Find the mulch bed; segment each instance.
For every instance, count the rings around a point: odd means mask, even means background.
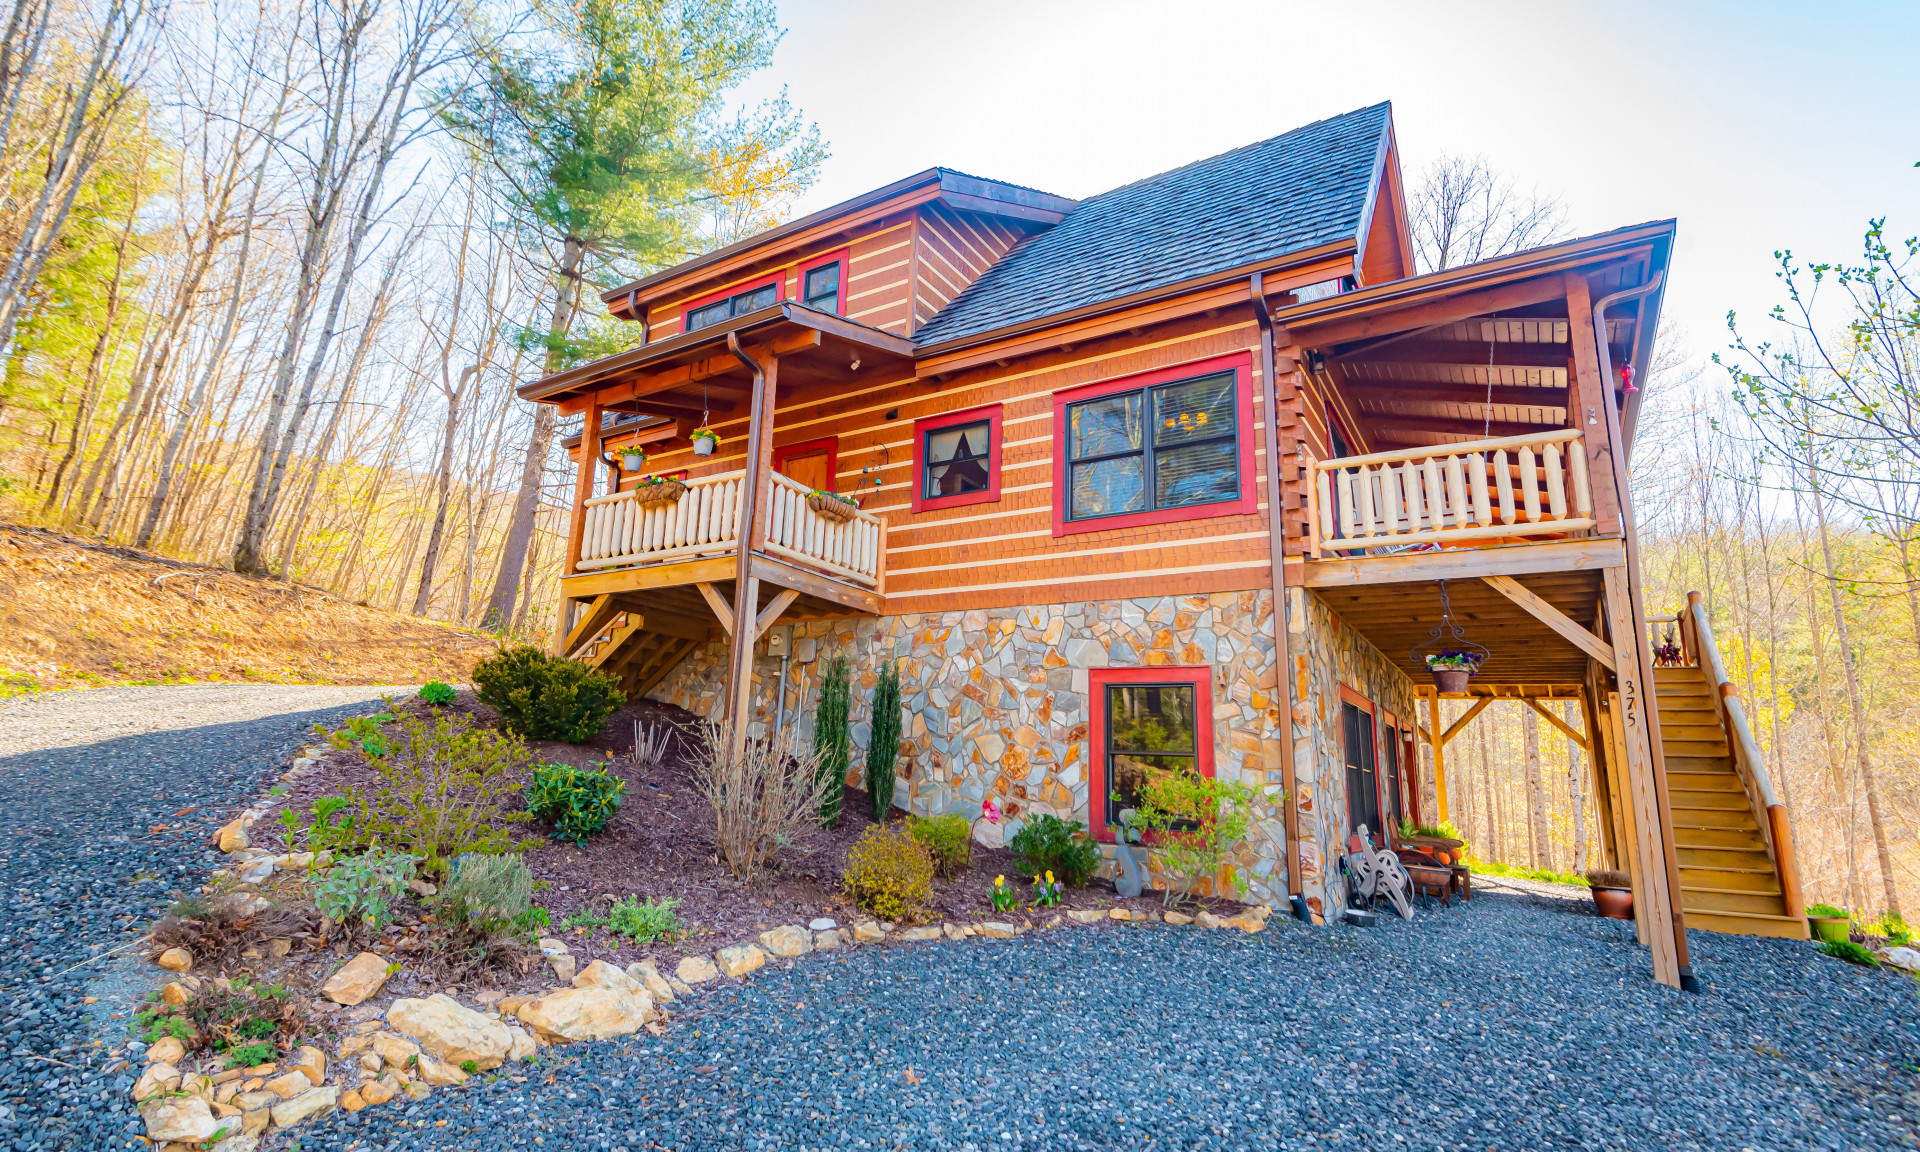
[[[829,916],[844,926],[870,917],[854,908],[839,887],[846,853],[869,825],[867,793],[848,788],[839,827],[819,830],[754,882],[739,882],[716,861],[711,811],[687,767],[698,745],[676,735],[660,764],[637,768],[632,759],[635,721],[693,727],[696,717],[680,708],[639,700],[616,711],[597,738],[578,744],[530,740],[535,760],[584,766],[606,764],[628,783],[620,808],[608,827],[581,847],[548,839],[524,856],[535,877],[551,886],[536,893],[536,902],[550,912],[556,936],[565,917],[586,908],[603,917],[615,898],[678,898],[678,912],[691,933],[679,942],[637,945],[602,928],[580,928],[563,934],[576,957],[605,959],[624,965],[651,955],[668,971],[680,956],[750,940],[768,928]],[[994,915],[987,895],[995,876],[1003,875],[1024,894],[1029,884],[1010,851],[974,844],[971,865],[950,878],[935,878],[928,923],[1031,918],[1036,924],[1053,915],[1053,910]],[[358,752],[334,751],[315,770],[292,784],[285,799],[303,818],[313,800],[355,786],[377,787],[378,775]],[[1064,893],[1060,910],[1126,907],[1149,911],[1163,906],[1158,892],[1122,900],[1109,880],[1096,879]],[[494,723],[492,711],[466,691],[443,710],[467,714],[478,724]],[[1238,913],[1243,903],[1212,898],[1202,902],[1220,916]],[[402,711],[422,714],[430,709],[415,699],[397,703]],[[516,833],[540,836],[542,824],[515,824]],[[275,827],[270,816],[255,829]]]

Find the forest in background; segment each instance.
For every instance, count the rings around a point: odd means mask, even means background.
[[[765,0],[619,0],[467,6],[447,0],[357,0],[285,6],[258,0],[11,0],[0,64],[0,517],[326,589],[345,599],[538,640],[550,632],[571,479],[552,411],[519,403],[514,384],[626,347],[634,335],[606,319],[593,292],[779,223],[827,156],[819,133],[781,98],[747,108],[729,94],[768,62],[781,33]],[[1919,562],[1920,430],[1916,430],[1914,244],[1886,242],[1876,221],[1853,263],[1802,265],[1783,255],[1780,313],[1735,322],[1711,358],[1671,331],[1649,379],[1633,464],[1650,613],[1672,613],[1699,589],[1796,828],[1807,896],[1872,912],[1903,910],[1920,883]],[[1483,859],[1575,871],[1593,862],[1591,775],[1578,748],[1535,714],[1504,703],[1487,709],[1448,749],[1454,819]],[[1566,236],[1564,206],[1472,157],[1443,156],[1409,181],[1420,268],[1449,268]]]

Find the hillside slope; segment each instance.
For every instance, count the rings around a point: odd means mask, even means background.
[[[461,683],[494,640],[483,634],[342,601],[318,589],[240,576],[223,570],[11,524],[0,527],[0,697],[35,691],[116,684],[205,681],[241,681],[341,684],[412,684],[435,678]]]

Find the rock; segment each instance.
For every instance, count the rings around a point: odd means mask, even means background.
[[[186,986],[178,982],[168,982],[162,989],[162,1002],[170,1006],[181,1006],[186,1004],[191,997],[191,992]]]
[[[332,1112],[336,1107],[340,1090],[333,1086],[314,1088],[274,1106],[270,1111],[271,1119],[276,1126],[284,1128],[292,1127],[308,1119]]]
[[[227,1129],[233,1133],[218,1141],[210,1152],[256,1152],[259,1142],[256,1135],[237,1130],[230,1122]]]
[[[358,1111],[368,1106],[361,1092],[356,1089],[348,1089],[340,1094],[337,1104],[340,1109],[350,1113]]]
[[[1908,971],[1920,971],[1920,951],[1904,946],[1891,949],[1881,957],[1882,962],[1890,966]]]
[[[250,839],[245,824],[245,817],[240,817],[222,827],[217,834],[217,847],[223,853],[230,853],[251,847]]]
[[[139,1102],[157,1094],[176,1091],[182,1082],[182,1075],[173,1065],[163,1062],[148,1065],[136,1082],[132,1090],[134,1101]]]
[[[141,1107],[140,1111],[149,1140],[155,1143],[173,1141],[195,1144],[209,1140],[219,1129],[208,1102],[197,1096],[170,1095],[161,1097]]]
[[[385,1065],[380,1056],[376,1053],[369,1051],[361,1054],[358,1064],[364,1075],[374,1076],[378,1074]]]
[[[426,1100],[431,1095],[431,1088],[423,1082],[415,1080],[406,1084],[404,1090],[406,1095],[412,1100],[417,1102]]]
[[[302,1045],[287,1063],[289,1070],[303,1072],[312,1084],[318,1085],[324,1082],[327,1059],[324,1053],[317,1047],[310,1045]]]
[[[964,928],[958,925],[951,923],[947,923],[942,925],[942,930],[948,939],[957,941],[965,938],[966,934]]]
[[[270,1092],[260,1091],[242,1092],[233,1102],[245,1111],[250,1111],[266,1109],[280,1102],[280,1097]]]
[[[176,947],[165,949],[158,957],[156,963],[164,969],[175,972],[184,973],[191,969],[193,960],[192,955],[184,949]]]
[[[344,1060],[365,1052],[371,1047],[373,1040],[370,1032],[351,1036],[341,1041],[337,1049],[337,1057]]]
[[[387,961],[372,952],[361,952],[332,975],[321,988],[322,994],[335,1003],[344,1006],[359,1005],[377,994],[389,977]]]
[[[474,1001],[482,1007],[487,1008],[492,1006],[504,998],[505,993],[494,989],[485,989],[473,994]]]
[[[697,985],[719,978],[719,970],[711,960],[704,956],[695,955],[683,958],[676,969],[676,977],[687,985]]]
[[[242,1134],[257,1135],[269,1126],[271,1117],[270,1111],[268,1107],[263,1106],[243,1112],[241,1123]]]
[[[1132,919],[1132,916],[1128,909],[1120,907],[1115,907],[1109,911],[1108,915],[1111,919],[1123,921],[1128,921]]]
[[[822,917],[813,919],[808,926],[809,930],[816,932],[831,931],[838,927],[837,923],[833,918]]]
[[[289,1071],[267,1081],[264,1086],[264,1090],[279,1097],[283,1101],[303,1094],[314,1087],[314,1083],[305,1073],[298,1071]]]
[[[668,978],[668,982],[677,996],[688,996],[692,994],[692,989],[686,982],[682,980],[677,975]]]
[[[502,1018],[511,1018],[517,1011],[519,1007],[535,997],[531,995],[504,996],[494,1007]]]
[[[524,1029],[516,1026],[508,1026],[510,1045],[506,1058],[512,1062],[522,1062],[537,1055],[539,1045],[535,1037]]]
[[[749,943],[723,948],[716,953],[716,960],[722,972],[727,976],[737,978],[743,977],[762,967],[766,961],[766,953],[757,946]]]
[[[901,934],[901,940],[908,942],[918,942],[939,939],[943,934],[941,929],[937,927],[920,927],[907,930]]]
[[[1210,912],[1203,910],[1195,916],[1194,923],[1201,927],[1210,929],[1220,927],[1223,923]]]
[[[252,861],[244,865],[238,870],[237,877],[242,884],[261,884],[268,880],[275,870],[275,862],[270,858]]]
[[[214,1099],[215,1087],[211,1079],[203,1074],[190,1074],[184,1076],[180,1089],[184,1093],[201,1097],[211,1103]]]
[[[1266,925],[1265,918],[1256,914],[1250,910],[1221,921],[1222,926],[1229,926],[1238,928],[1248,933],[1257,933],[1263,931]]]
[[[173,1065],[177,1064],[186,1056],[184,1045],[177,1037],[164,1036],[147,1049],[144,1059],[149,1064],[157,1062]]]
[[[274,938],[268,942],[267,955],[273,959],[280,959],[286,957],[291,952],[292,940],[285,938]]]
[[[599,987],[629,992],[640,990],[643,985],[629,977],[625,971],[614,965],[602,960],[594,960],[586,968],[573,977],[571,984],[577,988]]]
[[[759,941],[766,951],[775,956],[784,957],[797,957],[812,951],[812,936],[810,930],[790,925],[775,928],[760,934]]]
[[[1090,925],[1107,918],[1107,914],[1097,910],[1072,910],[1067,913],[1068,918],[1077,924]]]
[[[557,980],[563,983],[570,983],[574,976],[576,961],[572,954],[549,955],[547,959],[555,974]]]
[[[386,1103],[401,1091],[401,1086],[397,1080],[390,1075],[362,1084],[357,1090],[364,1104],[371,1106]]]
[[[1167,911],[1164,917],[1166,923],[1178,925],[1191,925],[1194,921],[1194,917],[1177,911]]]
[[[555,938],[542,938],[537,942],[542,955],[548,956],[567,955],[569,951],[568,947],[562,940]]]
[[[422,898],[429,898],[437,895],[437,888],[434,884],[417,878],[407,882],[407,888]]]
[[[373,1042],[373,1049],[382,1059],[389,1068],[404,1069],[420,1051],[419,1046],[412,1041],[397,1035],[386,1033],[374,1035]]]
[[[1011,939],[1019,933],[1014,925],[1002,922],[983,922],[977,926],[980,934],[992,939]]]
[[[656,1004],[670,1003],[675,998],[675,994],[668,980],[659,973],[655,961],[651,958],[629,965],[626,971],[627,976],[646,989]]]
[[[520,1006],[516,1014],[518,1020],[537,1035],[554,1040],[595,1040],[634,1033],[654,1017],[653,1001],[644,990],[626,991],[602,987],[565,989],[545,994]]]
[[[421,1050],[458,1068],[471,1060],[479,1070],[491,1070],[503,1063],[512,1042],[505,1025],[486,1015],[465,1007],[444,993],[427,998],[397,1000],[387,1014],[389,1028],[419,1043]],[[624,972],[605,966],[623,980]]]
[[[417,1060],[417,1066],[421,1079],[431,1085],[438,1087],[454,1086],[465,1082],[467,1074],[462,1068],[424,1053]]]
[[[877,923],[870,921],[863,921],[856,924],[854,930],[854,937],[856,941],[868,943],[882,941],[885,937],[885,932]]]
[[[826,951],[837,950],[840,946],[841,940],[839,931],[835,930],[819,931],[815,936],[813,944],[814,951]]]

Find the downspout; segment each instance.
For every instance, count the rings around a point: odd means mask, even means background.
[[[1294,754],[1292,667],[1286,619],[1287,593],[1285,584],[1283,503],[1278,436],[1278,406],[1275,376],[1275,322],[1265,297],[1263,275],[1255,272],[1250,279],[1250,291],[1255,318],[1261,332],[1260,360],[1263,394],[1264,449],[1267,461],[1268,519],[1274,621],[1280,745],[1287,886],[1293,916],[1309,924],[1313,919],[1302,894]]]
[[[1664,274],[1656,271],[1645,284],[1606,295],[1593,303],[1592,316],[1610,440],[1615,450],[1609,453],[1622,520],[1624,550],[1630,578],[1628,583],[1646,720],[1653,734],[1661,731],[1653,671],[1642,624],[1646,616],[1640,579],[1639,545],[1626,462],[1626,454],[1606,326],[1606,310],[1616,303],[1643,298],[1660,288]],[[1653,772],[1663,845],[1663,863],[1667,875],[1676,958],[1682,990],[1698,993],[1701,986],[1691,970],[1678,870],[1669,790],[1662,739],[1650,740],[1653,753]]]

